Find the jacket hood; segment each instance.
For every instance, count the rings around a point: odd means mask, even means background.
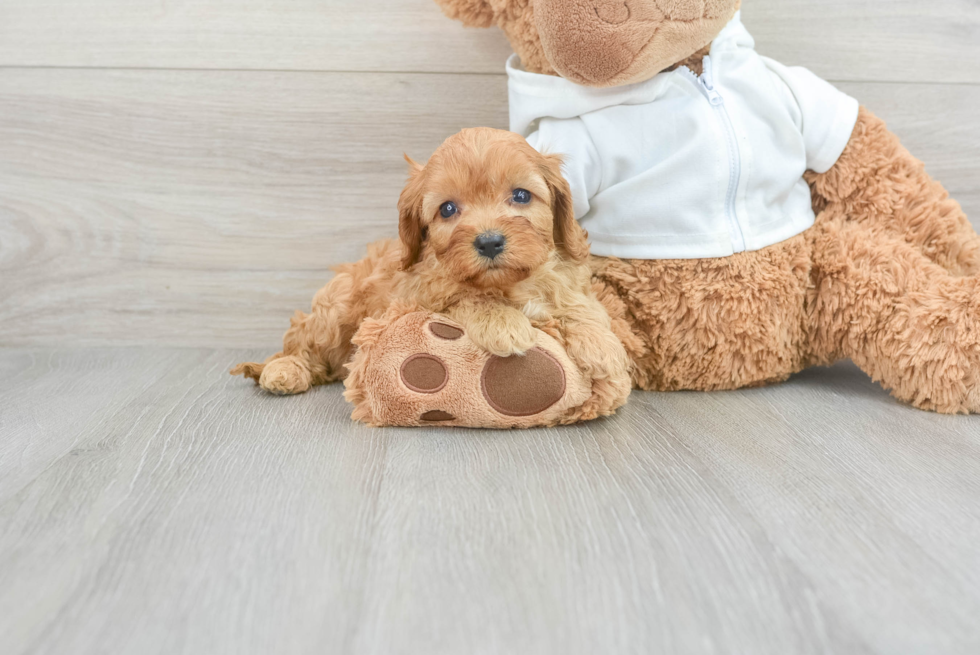
[[[507,60],[507,66],[510,112],[510,130],[526,136],[533,132],[537,121],[545,117],[560,119],[575,118],[591,112],[615,106],[644,104],[656,101],[677,71],[661,73],[646,81],[620,87],[598,88],[583,86],[561,77],[531,73],[524,70],[519,57],[515,53]],[[742,48],[754,48],[755,42],[740,20],[741,11],[737,11],[733,18],[713,41],[710,52],[712,56],[728,50]]]

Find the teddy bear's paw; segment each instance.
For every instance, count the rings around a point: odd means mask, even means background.
[[[483,367],[480,377],[480,390],[483,398],[489,406],[499,414],[510,417],[530,417],[546,411],[560,401],[565,394],[566,386],[564,370],[555,358],[540,348],[533,348],[524,356],[500,357],[492,354]],[[445,388],[450,377],[447,365],[436,356],[428,354],[415,354],[407,358],[400,368],[400,380],[410,391],[420,394],[437,394]],[[419,417],[421,424],[444,423],[457,420],[456,416],[445,410],[436,409],[424,412]],[[432,323],[429,327],[433,333],[450,333],[458,329],[439,323]]]
[[[463,327],[440,316],[416,312],[401,317],[391,323],[369,347],[358,352],[351,366],[352,374],[347,378],[348,398],[356,402],[355,417],[375,425],[404,426],[440,425],[496,428],[527,427],[558,424],[565,419],[570,409],[580,405],[590,396],[590,385],[575,368],[555,340],[537,331],[535,345],[523,356],[498,357],[487,352],[471,341]]]
[[[486,412],[480,398],[498,414],[508,417],[529,417],[542,414],[561,400],[566,390],[565,371],[555,358],[539,347],[531,347],[524,356],[515,355],[504,357],[489,355],[479,372],[480,397],[466,397],[465,392],[445,401],[457,406],[457,414],[470,416]],[[399,369],[400,381],[409,390],[417,394],[437,395],[444,390],[450,380],[449,366],[438,356],[428,353],[415,353],[406,358]],[[437,340],[428,344],[432,350],[442,350],[438,341],[462,342],[463,352],[450,353],[457,375],[473,378],[476,371],[473,365],[485,357],[477,345],[465,343],[466,332],[463,328],[438,320],[427,322],[425,330]],[[419,414],[420,424],[446,423],[458,421],[457,415],[443,409],[432,409]],[[467,405],[467,400],[475,402],[476,406],[459,407],[461,399]],[[465,388],[465,379],[460,381]]]

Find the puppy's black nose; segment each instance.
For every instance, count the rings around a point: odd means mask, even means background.
[[[492,232],[486,232],[479,235],[473,243],[474,247],[480,256],[493,260],[504,251],[506,240],[503,234]]]

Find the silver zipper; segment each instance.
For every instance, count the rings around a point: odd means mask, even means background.
[[[715,87],[710,56],[705,56],[703,60],[703,74],[698,78],[699,86],[718,116],[726,134],[729,156],[729,185],[726,202],[726,215],[729,225],[734,253],[743,252],[745,248],[744,236],[737,216],[736,205],[737,195],[741,174],[741,158],[736,135],[730,116],[725,106],[724,98]]]

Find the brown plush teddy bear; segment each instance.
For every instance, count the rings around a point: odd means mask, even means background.
[[[804,69],[788,68],[759,55],[740,20],[740,0],[436,0],[447,14],[471,26],[502,28],[516,53],[509,63],[512,128],[545,153],[563,154],[578,218],[591,235],[595,288],[633,362],[635,387],[652,390],[718,390],[771,384],[809,367],[849,358],[897,397],[917,407],[945,413],[980,412],[980,240],[959,207],[876,116]]]

